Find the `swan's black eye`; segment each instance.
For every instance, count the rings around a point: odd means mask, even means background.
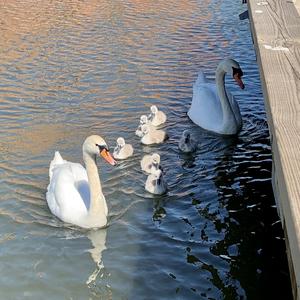
[[[240,79],[243,75],[243,71],[239,68],[236,68],[232,67],[233,71],[233,78],[235,74],[236,75],[237,74]]]
[[[106,145],[102,145],[96,144],[96,145],[99,149],[100,153],[101,152],[105,149],[106,151],[110,151],[109,150]]]

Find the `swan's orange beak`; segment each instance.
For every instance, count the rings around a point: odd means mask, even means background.
[[[100,153],[101,156],[110,164],[114,166],[115,164],[116,166],[116,162],[107,149],[104,148]]]
[[[242,90],[243,88],[244,90],[245,86],[241,78],[241,75],[239,73],[235,73],[233,77],[234,79]]]

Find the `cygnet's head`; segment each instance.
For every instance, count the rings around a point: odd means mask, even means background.
[[[140,124],[146,124],[148,121],[148,117],[146,115],[142,115],[140,118]]]
[[[158,110],[157,106],[153,105],[150,107],[150,110],[152,114],[156,114],[158,111]]]
[[[113,165],[117,164],[109,152],[108,146],[103,138],[97,135],[92,135],[88,137],[87,137],[82,147],[84,153],[86,153],[93,157],[95,157],[99,155],[103,157],[106,161],[112,165]]]
[[[141,129],[143,136],[147,134],[149,131],[149,126],[147,124],[143,124],[141,128]]]
[[[159,169],[155,169],[151,171],[151,173],[154,177],[154,180],[155,178],[157,184],[159,185],[161,182],[162,176],[163,174],[161,170]]]
[[[124,147],[125,146],[125,142],[124,138],[120,137],[117,139],[117,145],[121,147]]]
[[[151,155],[152,163],[155,164],[159,164],[160,162],[160,155],[158,153],[154,153]]]
[[[229,58],[225,59],[219,64],[217,70],[221,68],[222,69],[227,73],[232,75],[233,78],[237,83],[241,89],[244,89],[244,84],[242,80],[243,72],[238,62],[233,59]]]
[[[187,143],[190,141],[191,136],[191,132],[188,130],[184,130],[182,134],[182,138],[186,144]]]

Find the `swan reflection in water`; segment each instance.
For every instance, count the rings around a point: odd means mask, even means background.
[[[102,253],[106,248],[106,241],[107,229],[100,229],[96,230],[91,230],[89,231],[87,236],[90,240],[92,244],[93,248],[92,248],[88,250],[90,253],[92,258],[96,265],[96,267],[92,274],[87,278],[86,284],[89,285],[94,282],[96,281],[98,275],[104,268],[102,257]]]

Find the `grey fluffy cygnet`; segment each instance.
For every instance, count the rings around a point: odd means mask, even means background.
[[[153,105],[150,108],[151,113],[150,114],[148,117],[149,120],[151,125],[156,126],[158,126],[166,122],[167,118],[165,113],[159,110],[158,110],[157,106]]]
[[[167,185],[165,181],[164,180],[162,170],[158,169],[157,170],[153,170],[151,174],[147,177],[147,179],[145,183],[145,189],[149,192],[153,194],[159,195],[164,194],[167,190]]]
[[[194,139],[193,138],[190,131],[188,130],[184,130],[178,144],[179,149],[183,152],[188,153],[193,152],[197,150],[198,144],[196,140]]]
[[[113,155],[115,159],[119,159],[120,160],[125,159],[133,155],[133,148],[131,144],[126,144],[124,138],[120,137],[117,140],[117,144],[115,148],[114,149]]]

